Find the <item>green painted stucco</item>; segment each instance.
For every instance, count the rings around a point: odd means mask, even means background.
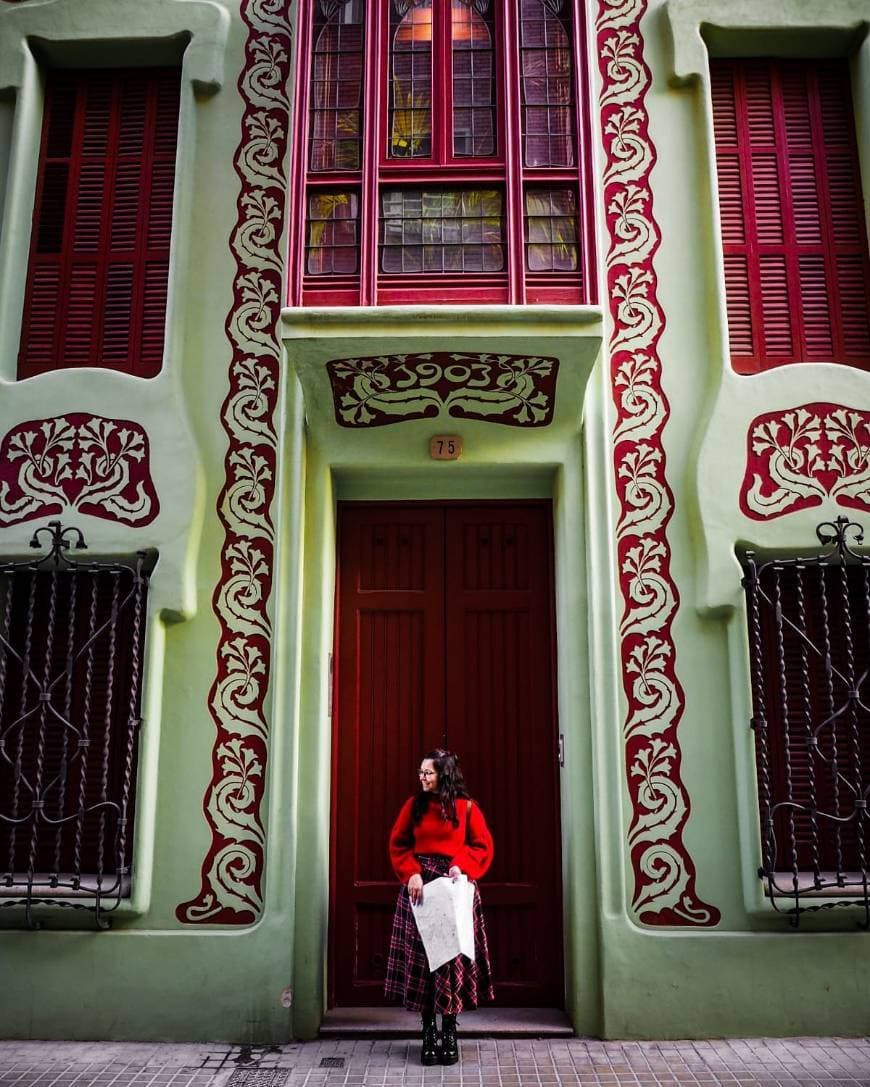
[[[669,528],[673,576],[682,598],[673,633],[687,708],[679,730],[683,778],[693,805],[684,836],[702,898],[722,911],[715,929],[659,929],[637,925],[631,910],[618,628],[620,609],[614,549],[613,413],[607,353],[606,307],[377,310],[283,314],[284,360],[278,410],[279,469],[274,512],[278,543],[273,589],[273,661],[267,706],[271,729],[264,816],[267,832],[263,911],[257,923],[240,928],[181,925],[174,909],[195,893],[210,838],[201,803],[211,774],[214,727],[207,709],[219,632],[211,601],[219,576],[222,535],[214,505],[224,480],[225,436],[219,423],[231,355],[223,324],[232,301],[234,265],[229,245],[239,186],[233,167],[243,107],[236,85],[247,35],[235,0],[32,0],[0,9],[0,435],[20,422],[78,410],[137,420],[149,433],[162,514],[144,530],[78,516],[94,551],[125,554],[145,545],[161,552],[150,599],[145,719],[140,760],[134,892],[107,933],[70,930],[77,918],[47,910],[44,931],[21,931],[21,910],[0,908],[0,1032],[11,1037],[276,1040],[316,1034],[325,1002],[329,843],[330,738],[327,663],[331,645],[337,499],[552,497],[554,503],[559,715],[567,751],[562,783],[566,1004],[578,1032],[608,1036],[867,1033],[870,938],[856,930],[853,910],[810,920],[795,934],[764,900],[756,876],[758,834],[748,712],[746,646],[735,544],[795,548],[806,543],[828,506],[764,523],[748,521],[737,506],[748,421],[762,411],[818,400],[870,406],[870,377],[857,371],[817,364],[778,369],[747,382],[728,370],[706,55],[711,51],[825,52],[851,55],[865,193],[870,193],[870,62],[867,0],[819,4],[798,1],[653,0],[642,26],[652,84],[646,101],[658,160],[651,182],[662,243],[655,261],[667,324],[660,347],[672,416],[663,434],[677,510]],[[146,382],[103,371],[74,371],[14,382],[41,110],[40,65],[104,56],[107,63],[164,61],[173,48],[182,60],[183,86],[166,360],[161,376]],[[555,423],[537,432],[463,421],[466,454],[458,464],[433,465],[425,454],[430,422],[408,422],[364,432],[337,428],[321,364],[331,358],[457,348],[557,354],[562,364]],[[24,552],[33,524],[0,529],[2,555]],[[599,176],[599,254],[606,252]],[[54,43],[41,56],[30,42],[43,37]],[[289,986],[292,1008],[279,1000]]]

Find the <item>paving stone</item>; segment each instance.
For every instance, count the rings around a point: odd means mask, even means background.
[[[281,1046],[165,1045],[145,1043],[0,1042],[0,1087],[870,1087],[870,1039],[798,1038],[647,1042],[606,1042],[582,1039],[476,1039],[462,1042],[463,1059],[458,1066],[423,1068],[417,1063],[417,1044],[406,1040],[330,1040]],[[342,1068],[320,1066],[323,1059],[344,1061]]]

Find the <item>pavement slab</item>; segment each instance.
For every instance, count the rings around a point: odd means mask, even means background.
[[[0,1087],[431,1087],[705,1087],[870,1087],[870,1038],[741,1039],[698,1041],[600,1041],[578,1038],[539,1039],[461,1038],[461,1061],[457,1066],[423,1068],[419,1062],[419,1042],[406,1039],[333,1039],[283,1045],[249,1046],[194,1044],[0,1041]]]

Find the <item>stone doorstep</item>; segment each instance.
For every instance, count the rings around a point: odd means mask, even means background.
[[[573,1028],[565,1012],[559,1009],[539,1008],[485,1008],[459,1016],[459,1034],[466,1038],[574,1038]],[[320,1029],[320,1038],[394,1038],[417,1037],[420,1029],[418,1015],[399,1008],[356,1007],[331,1009],[325,1013]]]

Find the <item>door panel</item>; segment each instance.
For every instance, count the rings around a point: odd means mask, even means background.
[[[556,717],[553,693],[549,508],[542,506],[494,506],[457,506],[446,511],[447,732],[450,746],[460,753],[471,789],[488,817],[496,845],[494,864],[482,885],[498,1003],[516,1006],[561,1005],[563,997],[561,928],[561,869]]]
[[[333,868],[331,923],[331,1002],[340,1006],[383,1003],[381,990],[396,884],[386,853],[387,834],[399,805],[416,787],[414,773],[422,751],[443,743],[459,752],[472,792],[487,815],[496,843],[495,861],[482,886],[499,1004],[557,1006],[562,1004],[561,877],[556,726],[553,691],[551,537],[549,508],[541,503],[492,503],[469,505],[340,505],[336,702],[334,727]]]
[[[441,736],[443,721],[443,520],[438,509],[342,507],[339,544],[340,579],[334,744],[332,961],[342,967],[334,971],[334,1001],[345,1006],[381,1003],[386,951],[397,886],[385,845],[400,802],[412,791],[419,752]]]

